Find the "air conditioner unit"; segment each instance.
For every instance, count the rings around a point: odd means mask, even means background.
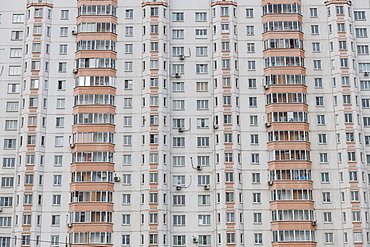
[[[220,126],[216,124],[214,125],[213,126],[214,129],[218,129],[219,127]]]
[[[271,125],[271,123],[270,122],[266,122],[265,125],[266,127],[270,127]]]
[[[70,143],[70,148],[74,148],[75,147],[75,143]]]
[[[67,227],[70,228],[72,227],[72,223],[67,223]]]
[[[73,29],[75,30],[72,30],[72,35],[77,35],[77,30]]]
[[[182,60],[186,59],[185,58],[185,55],[179,55],[179,59]]]
[[[369,74],[369,72],[364,72],[364,76],[368,76]]]
[[[75,68],[74,70],[73,68],[73,72],[74,74],[78,73],[78,68]]]
[[[313,222],[312,220],[312,225],[315,226],[317,225],[317,221],[315,219]]]
[[[271,181],[268,181],[268,185],[271,186],[273,185],[273,181],[269,180]]]
[[[181,190],[183,188],[180,186],[176,186],[176,190]]]
[[[264,85],[264,88],[267,89],[269,88],[269,85],[265,84],[267,85]]]
[[[193,243],[198,243],[198,238],[197,237],[193,237],[192,241],[193,239]]]
[[[209,190],[210,189],[210,185],[204,185],[204,190]]]
[[[178,132],[184,132],[184,128],[180,127],[178,128]]]
[[[180,78],[181,74],[180,76],[180,73],[175,73],[174,77],[175,75],[175,78]]]
[[[202,168],[199,164],[196,168],[198,171],[202,170]]]
[[[2,212],[2,208],[0,208],[0,212]]]
[[[116,176],[114,178],[115,183],[116,182],[120,182],[120,177]]]

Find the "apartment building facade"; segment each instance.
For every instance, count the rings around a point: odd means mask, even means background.
[[[0,137],[2,165],[0,169],[0,246],[227,246],[370,246],[369,220],[370,156],[370,63],[368,34],[370,10],[370,1],[307,1],[277,0],[193,1],[165,0],[161,1],[113,0],[15,0],[0,7],[0,84],[1,92]]]

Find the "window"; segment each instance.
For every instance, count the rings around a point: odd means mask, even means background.
[[[326,144],[327,142],[326,134],[318,134],[318,143],[321,144]]]
[[[22,57],[22,48],[11,48],[10,51],[10,57],[13,58],[17,58]]]
[[[125,17],[128,19],[132,19],[133,17],[133,9],[126,9],[125,13],[126,13]]]
[[[150,30],[151,34],[158,34],[158,25],[152,25],[150,26],[151,28]]]
[[[41,8],[35,8],[35,15],[34,13],[35,17],[42,17],[42,13],[43,9]]]
[[[184,147],[185,145],[185,138],[183,137],[173,137],[173,147]]]
[[[346,41],[339,41],[339,49],[342,50],[346,50],[347,49],[347,45]]]
[[[207,92],[208,90],[208,82],[197,82],[196,85],[196,91],[199,92]]]
[[[198,21],[207,21],[207,13],[205,12],[196,12],[195,15],[195,20]]]
[[[343,15],[344,14],[344,10],[343,6],[336,6],[336,14],[339,15]]]
[[[345,113],[344,115],[345,119],[345,123],[352,123],[353,122],[352,115],[351,113]]]
[[[68,27],[60,27],[60,37],[67,37],[68,35]]]
[[[185,195],[173,195],[173,205],[185,205]]]
[[[331,192],[323,192],[322,195],[323,203],[330,203],[331,202],[330,193]]]
[[[357,48],[357,53],[360,55],[364,55],[364,54],[368,55],[369,54],[369,50],[368,45],[358,45]]]
[[[317,25],[311,25],[311,34],[319,34],[319,26]]]
[[[30,235],[22,235],[21,241],[21,245],[24,246],[30,246]]]
[[[21,75],[21,66],[9,66],[9,75],[12,76],[16,76]]]
[[[254,236],[254,243],[257,244],[262,244],[263,243],[262,240],[262,233],[255,233]]]
[[[131,155],[123,155],[123,165],[131,165]]]
[[[56,136],[55,139],[55,146],[59,146],[59,147],[63,146],[63,136]]]
[[[204,166],[209,166],[210,162],[209,156],[197,156],[197,165]]]
[[[360,212],[361,211],[352,211],[352,214],[353,222],[360,222],[361,221]]]
[[[340,64],[341,68],[348,68],[348,59],[346,58],[340,58]]]
[[[150,11],[151,16],[158,16],[158,7],[151,7],[151,13]]]
[[[258,125],[258,116],[256,116],[252,115],[251,117],[250,115],[250,125]]]
[[[259,142],[258,134],[252,134],[250,135],[251,139],[251,144],[253,145],[254,144],[258,144]]]
[[[24,14],[13,14],[12,19],[12,23],[23,23],[24,21]]]
[[[323,106],[324,104],[324,100],[323,96],[318,96],[320,97],[316,97],[316,106]]]
[[[173,84],[172,91],[175,92],[183,92],[184,90],[184,82],[173,82]],[[156,77],[155,80],[156,78],[158,82],[158,80]]]
[[[355,31],[356,37],[359,38],[363,37],[367,37],[367,28],[356,28]]]
[[[4,149],[14,149],[16,146],[16,139],[4,139]]]
[[[248,61],[248,70],[256,70],[256,62],[254,61]]]
[[[312,43],[312,48],[313,52],[320,52],[320,43]]]
[[[249,107],[257,107],[257,97],[249,97]]]
[[[61,10],[61,19],[63,20],[67,20],[69,17],[69,10]]]
[[[11,34],[11,40],[23,40],[23,31],[12,31]]]
[[[198,38],[207,38],[207,29],[196,29],[195,32],[195,37]]]
[[[14,178],[12,177],[2,177],[1,182],[1,187],[13,187],[14,185]],[[1,225],[1,219],[0,221],[0,227]]]
[[[325,212],[323,213],[324,223],[331,223],[332,221],[332,216],[331,212]]]
[[[351,162],[355,162],[356,161],[355,152],[347,152],[348,156],[348,161]]]
[[[310,17],[318,17],[317,10],[317,8],[310,8]]]
[[[125,62],[125,70],[126,72],[130,72],[133,71],[133,62]]]
[[[184,110],[185,108],[185,101],[183,100],[173,100],[173,110]]]
[[[125,36],[131,37],[132,35],[133,37],[133,27],[131,26],[126,26],[125,29]]]
[[[252,173],[252,183],[260,183],[260,173]]]
[[[231,96],[227,95],[228,96],[223,96],[223,104],[226,105],[231,105]]]
[[[125,225],[130,225],[131,221],[130,223],[130,214],[123,214],[122,217],[122,224]]]
[[[209,137],[197,137],[197,146],[200,147],[209,147]]]
[[[198,205],[210,205],[210,195],[198,195]]]
[[[54,175],[53,178],[53,184],[56,185],[61,185],[62,183],[62,175]]]
[[[338,32],[345,32],[345,24],[343,23],[339,23],[337,24],[338,30]]]
[[[125,44],[125,53],[130,54],[128,53],[133,53],[133,44]]]
[[[132,143],[132,136],[130,135],[124,135],[123,138],[123,145],[131,145]]]
[[[5,130],[17,130],[18,125],[18,121],[16,120],[6,120],[5,123]]]
[[[252,152],[251,156],[251,160],[252,164],[259,164],[259,154],[255,153],[253,154]]]
[[[59,226],[60,224],[60,215],[52,215],[52,226]]]
[[[198,224],[201,225],[210,225],[211,223],[211,219],[210,215],[198,215]]]
[[[261,193],[254,193],[252,194],[253,196],[253,203],[261,203]]]
[[[320,153],[319,156],[320,163],[327,163],[328,161],[328,157],[327,153]]]
[[[354,19],[358,21],[361,20],[366,20],[365,13],[365,11],[354,11]]]
[[[173,166],[185,166],[185,156],[173,156]]]
[[[333,243],[333,233],[324,233],[325,235],[325,243]]]
[[[321,175],[321,182],[325,183],[329,183],[330,182],[329,173],[327,172],[322,172]]]
[[[173,224],[176,225],[185,225],[185,215],[174,215],[173,218]]]
[[[122,194],[122,204],[130,204],[131,202],[131,194]]]
[[[172,21],[184,21],[184,13],[182,12],[176,12],[172,13]]]
[[[221,7],[221,15],[224,16],[228,16],[229,15],[228,12],[229,11],[228,7]]]
[[[208,73],[208,65],[206,64],[196,64],[196,73]]]
[[[228,152],[226,153],[225,154],[225,162],[229,163],[233,162],[233,153],[229,152]]]
[[[132,89],[133,81],[131,80],[124,80],[124,89],[129,90],[131,90]]]
[[[362,237],[362,232],[360,231],[354,231],[353,233],[354,239],[354,243],[361,243],[363,242]]]
[[[252,36],[250,35],[254,35],[254,26],[248,26],[246,27],[247,29],[247,35]]]
[[[127,108],[131,108],[132,106],[132,98],[124,98],[124,107]]]
[[[250,8],[246,9],[246,17],[249,18],[253,18],[254,16],[253,9],[248,9]]]
[[[184,30],[180,29],[181,30],[172,30],[172,38],[175,39],[183,39],[184,37]]]
[[[172,69],[172,73],[176,74],[177,73],[184,73],[184,64],[173,64]]]
[[[227,244],[234,244],[235,242],[235,233],[226,233],[226,238]]]
[[[358,202],[359,200],[359,191],[351,191],[351,201],[354,202]]]
[[[314,69],[319,70],[321,70],[322,69],[321,60],[313,60]]]

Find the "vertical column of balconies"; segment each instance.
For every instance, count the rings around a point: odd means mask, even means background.
[[[168,134],[167,123],[168,110],[167,103],[167,86],[169,79],[167,71],[168,66],[167,61],[167,47],[169,47],[167,42],[168,22],[168,6],[166,1],[146,1],[142,5],[144,15],[143,22],[143,71],[142,75],[143,87],[141,96],[143,101],[142,116],[143,120],[142,131],[144,145],[142,151],[145,158],[141,173],[148,178],[141,191],[143,198],[141,211],[146,224],[142,226],[142,233],[147,241],[147,245],[152,246],[159,246],[167,241],[166,224],[161,224],[172,216],[166,214],[167,209],[165,204],[162,203],[167,195],[166,183],[158,183],[165,179],[167,167],[166,162],[168,151],[168,147],[167,143],[170,139]]]
[[[241,183],[238,183],[238,177],[241,172],[240,153],[239,104],[238,75],[238,57],[237,53],[238,45],[237,41],[236,16],[237,3],[234,1],[212,1],[212,29],[213,69],[214,121],[213,126],[215,143],[213,144],[216,157],[216,164],[215,169],[217,176],[220,181],[215,182],[215,200],[218,213],[216,215],[216,222],[220,223],[216,238],[216,242],[220,242],[220,235],[223,239],[222,242],[229,246],[235,246],[235,243],[244,241],[238,238],[242,238],[240,222],[241,214]]]
[[[45,145],[45,125],[44,121],[46,115],[45,102],[47,95],[46,87],[42,85],[47,84],[49,75],[48,72],[50,35],[51,13],[53,5],[44,1],[41,3],[31,3],[27,5],[26,31],[25,34],[25,48],[22,97],[22,107],[20,115],[20,129],[18,142],[19,146],[18,153],[21,165],[17,167],[17,178],[19,186],[16,190],[16,206],[15,211],[18,218],[18,222],[16,222],[15,233],[16,238],[20,240],[22,245],[30,245],[31,239],[38,239],[35,234],[40,231],[40,223],[42,192],[41,182],[36,183],[36,178],[43,175]]]
[[[355,50],[356,44],[352,5],[351,1],[325,1],[327,9],[330,48],[333,90],[336,131],[338,147],[338,167],[340,175],[340,184],[339,182],[343,210],[342,214],[352,222],[344,228],[346,241],[354,242],[354,246],[363,246],[364,237],[362,231],[367,225],[363,217],[367,207],[366,201],[367,199],[365,184],[358,182],[364,179],[366,168],[364,164],[366,157],[364,158],[362,150],[362,131],[361,126],[362,122],[360,105],[359,90],[359,86],[357,80],[355,60]]]
[[[264,34],[263,35],[266,83],[267,117],[266,125],[269,139],[268,145],[270,178],[270,205],[272,216],[273,246],[315,246],[315,231],[313,215],[314,206],[312,196],[312,187],[310,153],[310,145],[308,137],[309,128],[307,119],[308,107],[306,100],[306,95],[304,58],[302,24],[301,7],[300,1],[283,1],[262,1]]]
[[[76,36],[76,67],[73,72],[75,73],[74,106],[74,118],[73,135],[70,141],[72,152],[70,196],[70,234],[69,241],[72,246],[77,244],[108,246],[112,243],[112,223],[114,180],[119,180],[114,174],[115,169],[113,164],[115,126],[114,117],[116,112],[115,101],[116,90],[115,86],[116,70],[116,29],[117,19],[116,15],[117,1],[113,0],[98,1],[86,0],[78,0],[78,6],[77,28],[73,32]]]

